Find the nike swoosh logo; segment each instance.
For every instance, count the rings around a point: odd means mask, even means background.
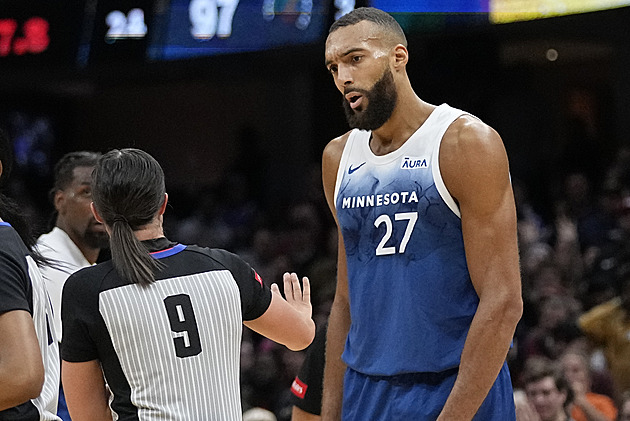
[[[358,166],[354,168],[353,169],[351,164],[349,168],[348,170],[348,174],[352,174],[353,173],[367,163],[365,162],[364,162]]]

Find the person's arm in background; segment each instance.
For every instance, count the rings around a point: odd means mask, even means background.
[[[341,230],[338,229],[338,239],[337,287],[329,318],[325,357],[326,361],[325,365],[322,404],[322,420],[341,420],[341,414],[343,394],[343,382],[346,366],[341,358],[350,326],[351,320],[349,302],[346,255]],[[334,218],[338,225],[335,209],[334,194],[337,174],[343,149],[347,140],[347,134],[330,142],[324,150],[322,162],[322,176],[325,195],[330,209]]]
[[[291,397],[293,404],[291,421],[317,421],[321,419],[322,396],[322,392],[325,358],[325,350],[327,330],[327,323],[319,327],[314,340],[307,350],[302,365],[293,382],[290,389],[293,396]]]
[[[464,243],[468,267],[473,285],[479,297],[479,305],[471,324],[463,350],[457,379],[438,420],[471,420],[486,397],[504,363],[518,322],[522,314],[522,305],[515,204],[510,180],[507,156],[501,138],[494,130],[472,117],[463,117],[455,121],[445,134],[440,151],[440,165],[445,185],[460,207]]]
[[[45,379],[44,367],[34,324],[31,316],[26,310],[12,310],[0,314],[0,364],[0,411],[20,405],[40,395]]]
[[[524,391],[522,390],[515,390],[514,394],[516,421],[541,421],[540,417],[533,406],[529,401]]]
[[[271,304],[264,314],[256,319],[244,322],[244,325],[262,335],[295,351],[304,349],[312,342],[315,335],[315,325],[312,319],[312,308],[310,300],[310,284],[308,278],[303,277],[303,291],[300,287],[299,279],[295,273],[290,274],[286,273],[283,276],[284,289],[286,300],[281,295],[277,285],[273,284],[271,288],[272,292]]]
[[[586,417],[587,421],[615,421],[617,413],[613,405],[608,408],[608,413],[606,414],[594,406],[588,399],[582,384],[577,384],[575,382],[571,384],[574,394],[572,405],[581,409],[583,413]]]
[[[112,414],[108,405],[108,396],[99,360],[94,360],[83,362],[69,362],[64,360],[62,363],[62,382],[69,412],[73,421],[112,421]]]

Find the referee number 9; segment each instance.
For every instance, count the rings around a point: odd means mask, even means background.
[[[171,330],[175,333],[173,340],[177,357],[184,358],[194,356],[200,354],[202,350],[199,332],[190,296],[185,294],[181,294],[166,297],[163,301],[168,315]]]

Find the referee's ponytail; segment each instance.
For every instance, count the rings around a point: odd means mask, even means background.
[[[160,262],[152,257],[145,246],[136,238],[134,232],[152,222],[165,201],[165,187],[163,170],[157,161],[146,152],[136,149],[122,149],[109,151],[99,159],[92,175],[92,193],[94,206],[106,225],[111,228],[110,239],[110,248],[114,267],[123,278],[142,285],[147,285],[155,281],[155,273],[161,266]]]

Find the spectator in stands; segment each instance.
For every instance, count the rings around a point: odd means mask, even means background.
[[[574,393],[574,398],[571,410],[571,415],[575,421],[615,421],[617,414],[617,409],[613,401],[610,397],[591,392],[591,385],[592,381],[587,357],[578,351],[570,350],[562,355],[559,361],[564,375],[568,381]]]
[[[524,388],[528,403],[532,405],[538,415],[540,421],[572,421],[569,415],[568,408],[571,403],[573,398],[573,394],[566,379],[550,360],[542,358],[533,358],[526,363],[523,378]],[[518,403],[523,406],[523,401]]]

